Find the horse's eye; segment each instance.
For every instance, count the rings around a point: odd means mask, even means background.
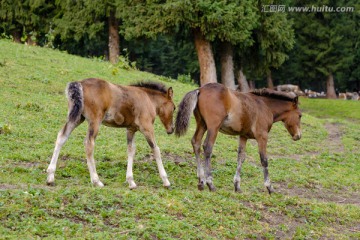
[[[300,120],[302,117],[301,113],[299,116]]]

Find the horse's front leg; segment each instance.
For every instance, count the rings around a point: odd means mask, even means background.
[[[135,189],[137,187],[134,181],[133,176],[133,164],[136,148],[134,139],[135,131],[128,129],[127,132],[127,145],[128,143],[127,151],[128,155],[127,166],[126,179],[129,184],[129,188],[131,189]]]
[[[267,136],[265,137],[261,137],[258,139],[257,140],[259,148],[259,152],[261,163],[263,167],[264,177],[264,184],[270,194],[275,191],[274,190],[273,187],[272,187],[269,175],[268,168],[268,160],[266,151],[267,143]]]
[[[156,143],[154,135],[154,132],[153,127],[149,127],[145,128],[142,128],[141,131],[144,135],[149,145],[153,152],[158,168],[159,174],[163,182],[163,186],[168,187],[170,187],[170,183],[168,179],[167,174],[165,170],[162,162],[160,150]]]
[[[241,173],[242,165],[245,160],[246,156],[245,148],[246,148],[247,139],[245,138],[240,136],[239,139],[238,155],[237,162],[237,167],[236,172],[234,178],[234,182],[235,192],[241,192],[240,184],[241,180]]]
[[[96,167],[94,157],[94,152],[95,140],[99,130],[99,123],[95,122],[89,122],[89,125],[87,135],[85,141],[85,147],[87,162],[88,167],[90,174],[91,181],[93,185],[99,187],[103,187],[104,185],[100,180],[96,170]]]

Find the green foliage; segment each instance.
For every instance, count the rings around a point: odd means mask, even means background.
[[[180,83],[195,84],[195,81],[192,79],[190,74],[179,74],[177,77],[177,81],[182,82]]]
[[[174,78],[176,78],[178,74],[185,74],[189,73],[194,76],[199,75],[199,66],[197,60],[196,51],[193,43],[189,41],[189,35],[188,31],[182,31],[171,35],[159,35],[154,39],[149,39],[141,38],[132,40],[124,43],[129,56],[132,59],[136,60],[136,65],[140,70],[154,73],[160,75],[168,76]]]
[[[39,0],[26,1],[16,0],[0,0],[0,30],[9,36],[15,32],[19,32],[24,37],[23,41],[30,37],[32,41],[36,42],[40,41],[41,36],[45,34],[49,29],[51,20],[53,16],[55,8],[53,1]]]
[[[128,55],[124,55],[126,56],[119,56],[118,61],[117,63],[112,65],[111,67],[111,71],[112,75],[116,75],[118,74],[120,69],[129,70],[136,70],[136,62],[130,62],[128,58]]]
[[[179,28],[184,27],[187,29],[199,29],[209,41],[217,39],[224,41],[228,41],[234,44],[240,42],[248,40],[255,25],[256,25],[257,15],[255,14],[254,1],[214,1],[206,0],[196,1],[192,0],[188,1],[177,0],[161,1],[142,1],[128,1],[124,9],[119,7],[117,11],[121,11],[124,21],[123,26],[125,38],[129,39],[140,36],[153,37],[160,33],[170,33]]]
[[[191,122],[189,133],[182,138],[167,135],[159,120],[155,120],[155,136],[173,188],[167,189],[162,188],[155,161],[150,160],[150,150],[142,134],[136,134],[137,149],[134,164],[134,177],[139,189],[130,191],[126,183],[126,134],[124,129],[101,127],[94,153],[100,178],[105,182],[105,188],[98,189],[91,186],[83,146],[83,140],[86,134],[86,123],[76,128],[61,152],[56,175],[56,187],[45,186],[46,171],[53,149],[57,133],[65,122],[68,106],[63,92],[67,82],[90,77],[98,77],[120,84],[127,84],[146,79],[161,81],[174,88],[174,102],[179,103],[184,94],[196,87],[140,71],[119,69],[115,77],[109,70],[109,63],[93,59],[85,59],[49,49],[20,45],[0,40],[0,59],[6,59],[6,65],[0,68],[0,123],[9,124],[11,134],[0,134],[0,236],[11,239],[56,238],[76,239],[93,238],[116,239],[228,239],[269,238],[299,239],[308,238],[343,239],[356,239],[360,237],[357,227],[360,223],[359,190],[359,142],[360,131],[357,120],[348,121],[349,114],[360,116],[356,102],[344,101],[334,101],[322,100],[322,106],[312,99],[299,99],[304,112],[302,123],[303,135],[301,141],[293,142],[281,123],[273,125],[268,146],[270,173],[276,192],[269,196],[263,185],[262,169],[256,143],[250,140],[247,147],[247,158],[243,165],[242,176],[242,194],[234,193],[232,182],[236,167],[237,137],[219,134],[215,145],[212,161],[214,183],[218,188],[217,192],[197,191],[196,164],[195,165],[190,141],[195,128],[195,120]],[[337,123],[340,131],[339,142],[344,145],[343,151],[333,151],[329,132],[324,126],[325,122]],[[322,119],[312,116],[315,111],[323,118],[331,116],[331,119]],[[339,109],[343,110],[339,115],[334,114]],[[41,79],[50,79],[46,83]]]
[[[112,1],[93,1],[82,0],[78,1],[56,1],[56,5],[59,10],[58,14],[54,18],[54,35],[60,36],[60,39],[55,39],[55,44],[58,48],[67,50],[71,53],[88,56],[98,55],[103,55],[105,50],[107,49],[108,38],[106,26],[108,10]]]
[[[259,17],[258,26],[253,31],[252,38],[253,44],[249,45],[243,44],[241,41],[238,47],[238,54],[240,59],[240,63],[249,77],[254,78],[266,75],[271,69],[280,67],[288,57],[287,53],[293,48],[295,42],[294,40],[293,21],[291,20],[286,12],[279,12],[277,13],[262,11],[263,7],[275,4],[281,5],[281,3],[276,1],[258,1],[257,11],[256,12]]]
[[[322,1],[295,1],[291,4],[298,6],[323,6],[324,4],[330,7],[349,6],[355,6],[355,12],[332,13],[334,12],[321,12],[291,13],[294,24],[296,36],[296,45],[293,51],[290,55],[289,61],[280,70],[286,73],[279,76],[288,82],[300,82],[303,86],[307,87],[311,85],[316,86],[317,82],[324,81],[329,74],[334,74],[337,86],[344,90],[350,77],[354,80],[358,80],[360,76],[355,69],[357,68],[356,63],[359,53],[359,14],[356,8],[357,1],[328,1],[326,4]],[[324,89],[324,87],[318,88],[319,89]]]

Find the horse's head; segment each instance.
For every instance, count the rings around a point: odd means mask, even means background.
[[[300,124],[302,115],[301,112],[298,107],[298,98],[296,97],[292,103],[292,107],[291,110],[285,112],[282,117],[282,120],[286,128],[292,137],[293,140],[295,141],[300,139],[301,137],[301,129]]]
[[[165,128],[168,134],[172,134],[174,132],[173,115],[175,109],[175,105],[173,101],[173,91],[171,87],[167,90],[167,93],[164,101],[159,108],[159,117]]]

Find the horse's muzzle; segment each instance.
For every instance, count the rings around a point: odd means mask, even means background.
[[[167,130],[167,134],[169,134],[169,135],[173,133],[175,129],[174,127],[170,127],[172,128],[169,130]]]
[[[301,134],[297,134],[295,135],[291,138],[295,141],[300,140],[301,136]]]

